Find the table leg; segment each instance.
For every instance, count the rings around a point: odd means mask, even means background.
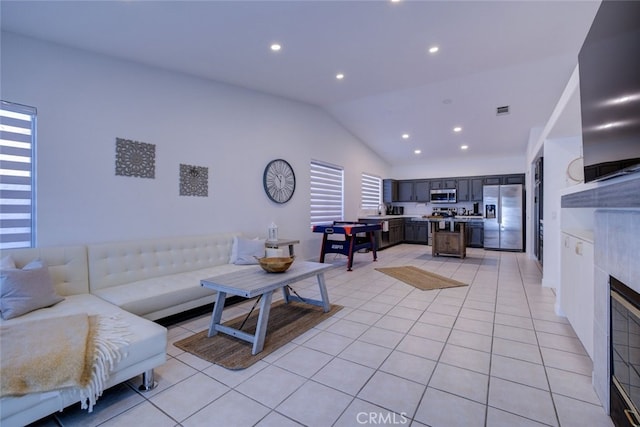
[[[294,246],[295,245],[291,244],[287,246],[289,246],[289,254],[290,256],[294,256]]]
[[[285,303],[288,304],[290,301],[290,294],[289,287],[285,285],[285,286],[282,287],[283,297]]]
[[[348,261],[348,271],[352,271],[353,259],[353,251],[354,245],[356,238],[356,234],[351,234],[353,235],[348,236],[349,240]]]
[[[325,257],[325,249],[327,241],[327,233],[323,233],[323,238],[321,248],[320,260],[319,261],[320,263],[324,263]]]
[[[262,297],[260,312],[258,318],[254,340],[252,350],[252,355],[255,355],[263,350],[269,316],[271,305],[273,291],[267,291]]]
[[[321,296],[322,306],[325,313],[330,311],[330,303],[328,294],[324,278],[324,273],[322,272],[318,274],[317,275],[317,279]]]
[[[374,232],[369,232],[369,237],[373,254],[373,261],[377,261],[377,250],[375,241],[375,237]]]
[[[226,298],[226,292],[221,292],[217,292],[217,293],[209,329],[208,333],[208,337],[211,337],[217,334],[217,330],[216,330],[215,326],[220,324],[222,314]]]

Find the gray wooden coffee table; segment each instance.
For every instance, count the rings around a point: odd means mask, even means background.
[[[201,280],[201,286],[217,291],[216,299],[209,328],[208,337],[214,336],[219,332],[227,334],[252,343],[252,354],[256,354],[263,350],[273,291],[282,288],[285,303],[292,301],[297,301],[322,307],[324,312],[328,312],[330,308],[330,303],[324,279],[324,271],[331,269],[334,266],[321,263],[301,261],[295,261],[285,273],[267,273],[258,265],[234,272]],[[261,297],[260,308],[255,335],[221,324],[221,319],[227,294],[248,298]],[[288,285],[316,275],[321,297],[321,300],[302,298],[290,294]]]

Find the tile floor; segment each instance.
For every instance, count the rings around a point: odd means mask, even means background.
[[[470,249],[466,259],[431,257],[429,246],[399,245],[380,252],[378,262],[371,262],[371,254],[356,254],[353,272],[346,272],[344,256],[331,255],[335,267],[325,275],[331,301],[346,307],[331,318],[246,370],[230,371],[183,352],[171,344],[208,326],[208,315],[169,327],[168,362],[155,370],[159,386],[148,393],[137,393],[133,381],[108,390],[90,415],[76,407],[36,423],[40,425],[91,426],[310,426],[408,425],[415,426],[612,426],[591,387],[591,362],[567,321],[554,315],[554,293],[542,287],[540,266],[524,254]],[[377,266],[414,265],[470,284],[470,286],[423,292],[374,270]],[[317,286],[313,279],[294,286],[304,296],[314,296]],[[249,310],[247,302],[225,309],[224,318],[229,319]]]

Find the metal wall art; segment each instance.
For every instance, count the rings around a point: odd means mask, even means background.
[[[116,152],[115,175],[129,176],[155,179],[155,144],[152,144],[125,139],[120,138],[116,138]]]
[[[191,196],[208,197],[208,167],[195,166],[184,164],[180,164],[180,196]]]

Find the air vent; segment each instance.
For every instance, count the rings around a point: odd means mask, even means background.
[[[509,114],[509,106],[501,106],[496,108],[496,115],[500,116],[503,115]]]

